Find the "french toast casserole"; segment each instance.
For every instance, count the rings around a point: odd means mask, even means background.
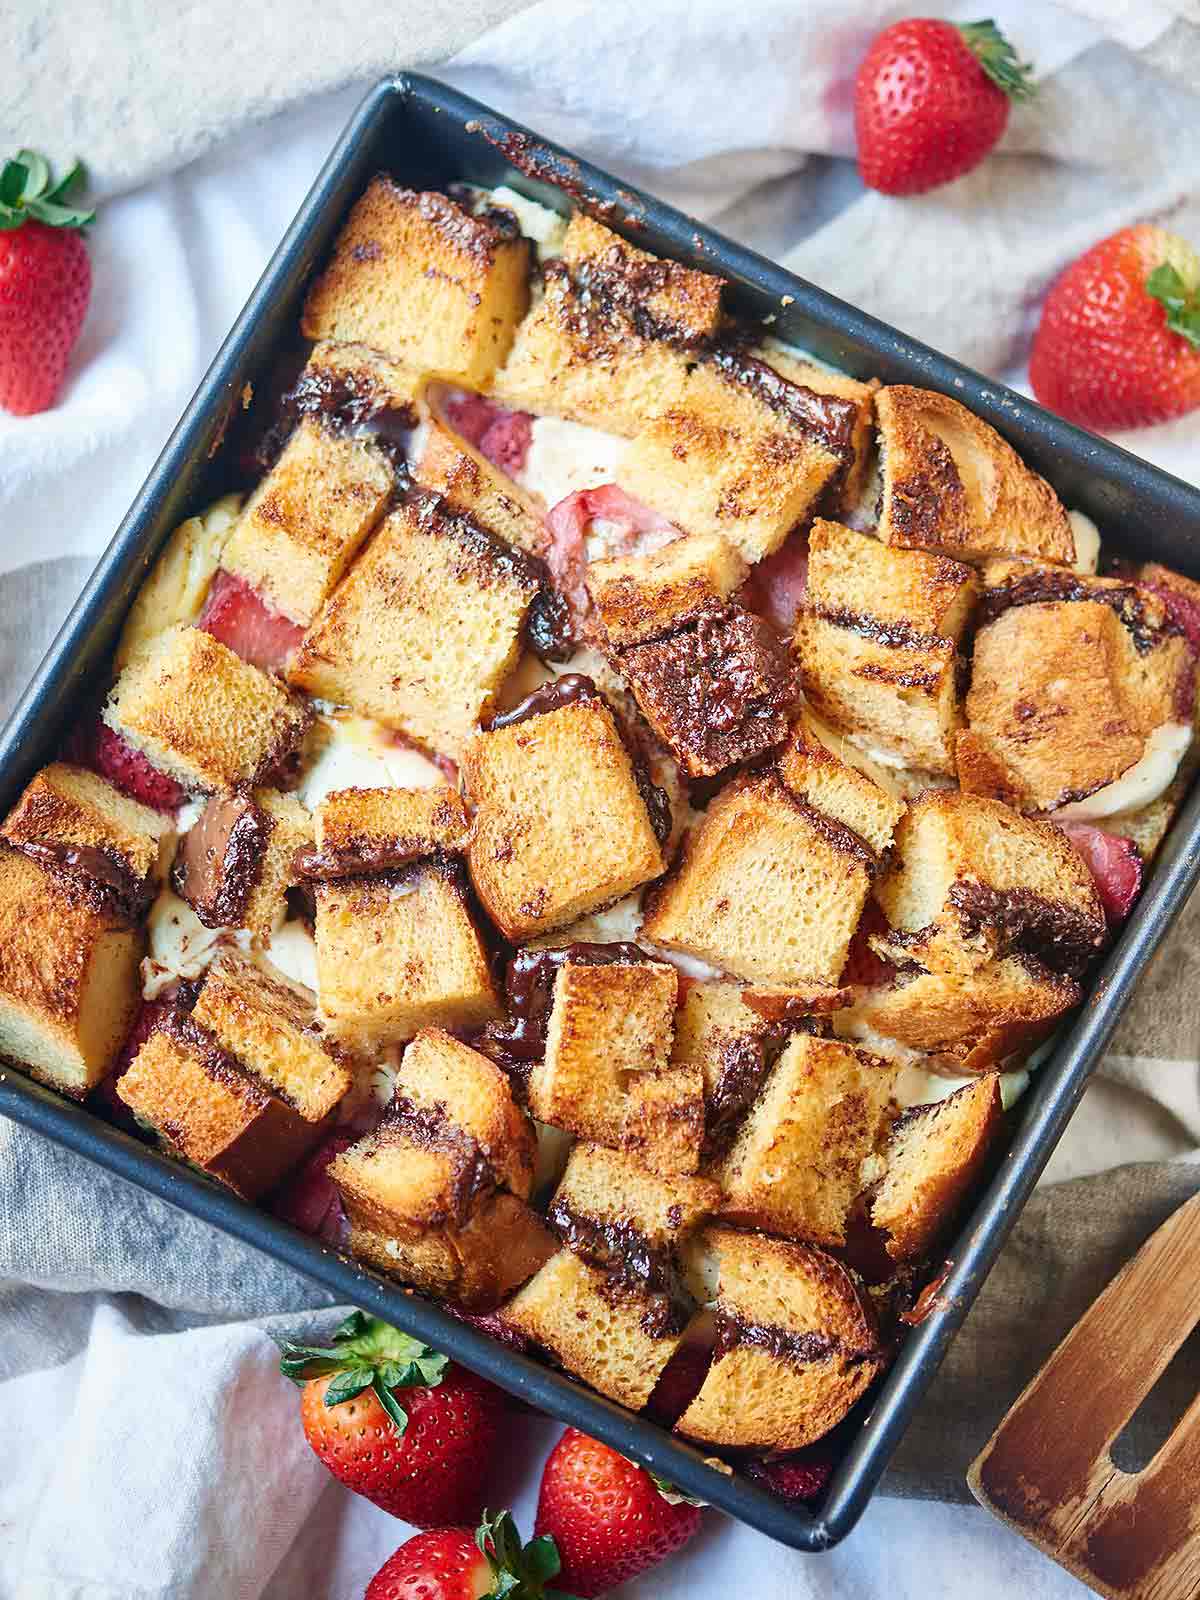
[[[805,1448],[839,1425],[890,1361],[959,1206],[1001,1148],[1007,1111],[1125,915],[1194,773],[1200,585],[1159,566],[1104,561],[1098,534],[987,425],[943,393],[850,378],[730,315],[721,278],[650,255],[580,210],[565,220],[508,189],[416,193],[380,174],[367,185],[308,291],[288,381],[264,386],[226,447],[241,487],[178,527],[134,600],[104,690],[0,827],[0,1055],[232,1189],[729,1459]]]

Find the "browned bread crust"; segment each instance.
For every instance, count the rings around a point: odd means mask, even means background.
[[[736,549],[719,533],[684,536],[651,553],[593,561],[587,568],[586,581],[608,644],[618,650],[664,637],[699,621],[717,606],[730,599],[748,576],[749,566]]]
[[[432,492],[440,495],[455,514],[475,522],[506,543],[533,556],[542,556],[548,540],[542,514],[529,496],[434,414],[431,418],[423,452],[413,471],[416,481]]]
[[[874,396],[880,386],[879,379],[864,382],[795,357],[775,346],[764,346],[753,353],[790,382],[853,404],[854,414],[850,440],[853,454],[832,487],[832,508],[843,515],[859,503],[863,496],[871,463],[873,442]]]
[[[479,735],[467,750],[462,769],[465,788],[477,811],[468,856],[473,882],[488,913],[510,940],[521,941],[569,924],[591,910],[613,902],[663,872],[664,861],[626,749],[609,708],[599,699],[586,699]]]
[[[888,544],[937,550],[974,561],[994,555],[1022,555],[1070,565],[1076,557],[1068,514],[1047,482],[1026,466],[1001,436],[957,401],[933,391],[901,385],[881,388],[875,397],[883,483],[878,535]]]
[[[356,788],[329,792],[314,812],[316,857],[309,869],[319,868],[319,877],[338,877],[394,867],[440,852],[461,853],[467,846],[471,821],[461,796],[445,784],[422,789]]]
[[[821,1437],[843,1418],[885,1364],[874,1316],[854,1274],[822,1251],[803,1245],[724,1228],[709,1228],[701,1235],[704,1245],[719,1257],[720,1281],[716,1306],[718,1337],[713,1361],[701,1389],[675,1425],[688,1438],[725,1448],[798,1449]]]
[[[166,816],[122,795],[105,779],[84,769],[56,761],[34,776],[0,829],[0,836],[20,845],[66,847],[86,863],[90,852],[99,852],[127,874],[132,885],[150,884],[161,878],[162,837],[169,827]]]
[[[897,1260],[911,1259],[926,1253],[953,1218],[957,1208],[977,1179],[1002,1122],[1003,1110],[998,1077],[993,1073],[939,1101],[914,1107],[895,1121],[885,1154],[886,1172],[870,1202],[870,1221],[888,1235],[887,1252]]]
[[[502,227],[497,214],[476,218],[443,194],[414,192],[379,174],[352,208],[336,241],[330,262],[308,292],[300,325],[304,337],[365,344],[414,369],[455,376],[472,385],[484,385],[507,354],[516,326],[528,306],[529,243],[513,225]]]

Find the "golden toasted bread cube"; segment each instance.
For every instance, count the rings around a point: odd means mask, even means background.
[[[839,458],[832,450],[750,389],[732,380],[711,364],[702,363],[692,367],[677,403],[663,406],[642,427],[618,466],[618,485],[690,534],[718,532],[750,562],[757,561],[776,550],[839,469]]]
[[[247,663],[212,636],[193,627],[177,626],[157,637],[120,673],[104,711],[104,720],[156,766],[190,791],[217,792],[258,780],[277,766],[297,746],[311,719],[311,710],[274,678]]]
[[[223,553],[222,566],[250,584],[278,611],[302,626],[310,624],[387,505],[395,478],[389,463],[367,440],[334,432],[310,418],[300,420],[280,457],[250,498]]]
[[[872,990],[862,995],[846,1016],[882,1035],[934,1056],[957,1073],[986,1072],[1019,1051],[1027,1051],[1046,1037],[1081,997],[1081,988],[1071,979],[1050,971],[1031,957],[1013,956],[986,964],[973,973],[903,973],[894,986]]]
[[[885,1362],[873,1312],[853,1273],[818,1248],[713,1226],[699,1236],[703,1246],[719,1257],[718,1329],[714,1360],[700,1390],[675,1427],[688,1438],[723,1447],[792,1450],[808,1445],[835,1427],[867,1389]]]
[[[639,1277],[648,1288],[665,1288],[674,1250],[680,1239],[720,1206],[720,1185],[701,1177],[656,1174],[629,1156],[592,1142],[574,1145],[547,1214],[567,1247],[595,1265]]]
[[[609,1398],[636,1411],[646,1404],[663,1370],[682,1341],[670,1318],[654,1319],[663,1298],[619,1284],[614,1292],[613,1275],[589,1264],[564,1248],[499,1312],[503,1321],[517,1328],[550,1353],[563,1367]]]
[[[690,954],[739,977],[778,983],[805,982],[836,984],[867,895],[875,862],[872,854],[855,833],[798,799],[770,773],[735,781],[720,792],[689,835],[679,863],[654,896],[641,932],[655,943]]]
[[[851,402],[855,409],[851,435],[852,457],[844,469],[833,500],[839,511],[848,511],[862,499],[871,465],[873,443],[874,395],[881,385],[877,379],[864,382],[797,357],[776,345],[769,343],[753,353],[790,382],[820,394]]]
[[[817,722],[805,707],[793,722],[775,765],[779,776],[791,793],[857,834],[877,857],[882,858],[891,846],[896,826],[905,809],[905,804],[863,772],[839,759],[822,740]]]
[[[205,927],[245,927],[264,945],[285,918],[287,889],[299,882],[296,854],[312,842],[312,823],[308,811],[295,796],[267,788],[241,789],[212,797],[192,827],[181,838],[171,875],[173,889],[189,904]]]
[[[724,1191],[723,1211],[730,1219],[778,1235],[828,1246],[844,1246],[851,1209],[870,1179],[863,1166],[873,1156],[886,1121],[897,1068],[838,1040],[821,1039],[802,1033],[794,1036],[782,1053],[716,1174]]]
[[[401,188],[385,175],[378,175],[355,204],[336,241],[330,262],[307,294],[301,325],[304,337],[365,344],[412,368],[458,377],[473,385],[485,385],[508,351],[516,327],[528,305],[529,244],[514,224],[505,227],[498,212],[476,218],[444,195]]]
[[[26,1068],[34,1078],[80,1099],[109,1072],[136,1014],[140,998],[139,964],[144,951],[144,935],[95,883],[79,875],[41,865],[13,847],[0,849],[0,1054]]]
[[[543,516],[529,495],[435,416],[430,421],[424,448],[413,472],[416,481],[431,492],[442,496],[453,513],[478,524],[506,543],[535,557],[544,554],[548,538]]]
[[[645,718],[685,773],[693,777],[712,777],[733,765],[759,757],[785,736],[788,713],[798,697],[798,674],[786,646],[768,622],[732,603],[665,637],[634,644],[615,657]]]
[[[432,1294],[454,1300],[468,1309],[489,1310],[538,1270],[555,1252],[554,1237],[522,1200],[480,1179],[476,1148],[470,1138],[438,1140],[421,1117],[394,1103],[377,1130],[334,1158],[327,1169],[344,1203],[350,1227],[350,1249],[361,1259]]]
[[[707,1144],[709,1151],[724,1149],[767,1076],[766,1036],[769,1025],[767,1019],[743,1002],[744,987],[731,981],[707,981],[689,985],[677,1015],[672,1062],[700,1071],[704,1095]]]
[[[296,855],[313,842],[313,823],[309,812],[294,795],[267,788],[253,791],[254,802],[261,808],[271,823],[266,848],[260,860],[257,880],[250,893],[247,903],[244,924],[260,943],[266,943],[285,918],[287,890],[297,884]]]
[[[529,1198],[536,1161],[536,1141],[530,1120],[514,1101],[509,1077],[492,1061],[439,1028],[425,1028],[406,1047],[396,1077],[396,1099],[422,1116],[427,1132],[436,1140],[441,1130],[447,1137],[464,1136],[477,1145],[498,1182],[521,1199]]]
[[[239,518],[242,496],[229,493],[198,515],[186,519],[174,530],[139,589],[128,614],[114,656],[114,667],[119,671],[129,664],[134,655],[167,629],[180,624],[194,624],[200,617],[213,579],[222,561],[224,549]]]
[[[473,1028],[500,1015],[500,1008],[491,976],[487,950],[466,902],[465,885],[456,866],[432,860],[378,876],[317,882],[315,931],[320,1015],[337,1035],[374,1042],[404,1041],[426,1026]]]
[[[314,994],[292,981],[264,958],[252,959],[236,951],[225,951],[208,969],[192,1017],[233,1057],[309,1122],[323,1121],[351,1088],[355,1077],[349,1057],[319,1028]]]
[[[307,1121],[255,1075],[245,1071],[193,1017],[173,1012],[153,1031],[117,1084],[117,1093],[139,1120],[153,1128],[166,1147],[250,1200],[270,1190],[302,1159],[323,1134],[324,1124]]]
[[[508,361],[495,377],[494,390],[507,404],[538,414],[559,416],[631,437],[643,422],[681,393],[686,377],[688,352],[716,333],[720,323],[722,280],[647,254],[582,213],[576,213],[568,226],[561,260],[548,262],[543,271],[545,292],[518,330]]]
[[[885,1154],[886,1173],[873,1194],[870,1207],[871,1223],[888,1234],[887,1251],[896,1260],[910,1259],[926,1254],[952,1219],[961,1201],[979,1177],[990,1148],[1002,1125],[1003,1109],[998,1076],[993,1073],[939,1101],[911,1108],[894,1122]]]
[[[949,555],[974,560],[996,555],[1022,555],[1070,565],[1075,561],[1074,539],[1067,513],[1048,483],[1028,467],[998,433],[957,401],[933,391],[902,385],[880,388],[875,398],[883,479],[878,534],[887,544],[940,550]]]
[[[88,852],[94,851],[114,862],[136,885],[149,884],[161,877],[162,836],[169,826],[166,816],[125,796],[103,778],[85,769],[56,761],[34,776],[0,829],[0,837],[21,844],[79,851],[81,867],[86,870]]]
[[[372,867],[386,868],[441,852],[458,853],[466,848],[471,822],[461,796],[446,784],[422,789],[379,788],[338,790],[327,793],[314,813],[317,856],[325,858],[322,876],[338,876],[340,867],[350,874]]]
[[[794,640],[806,696],[818,713],[841,729],[900,755],[909,765],[940,773],[954,774],[954,734],[961,721],[958,690],[958,642],[979,589],[971,568],[929,552],[892,549],[836,523],[817,521],[811,536],[808,591],[805,608],[798,618]]]
[[[662,1071],[639,1074],[628,1081],[622,1147],[644,1165],[662,1173],[688,1174],[698,1171],[705,1134],[704,1080],[698,1068],[677,1064]]]
[[[510,940],[517,942],[571,923],[587,912],[616,901],[662,872],[665,864],[627,752],[609,708],[597,698],[575,702],[478,736],[468,750],[462,767],[465,788],[477,811],[468,856],[473,882],[487,912]]]
[[[972,973],[992,960],[1017,951],[1033,955],[1054,971],[1077,976],[1097,954],[1105,941],[1105,921],[1090,870],[1059,828],[1051,823],[1025,818],[998,801],[950,790],[925,791],[912,804],[896,830],[895,857],[874,888],[893,932],[872,938],[872,944],[902,964],[915,961],[935,972]]]
[[[332,595],[302,641],[289,669],[289,681],[314,694],[349,706],[407,734],[436,751],[458,759],[495,693],[518,660],[523,622],[540,585],[537,575],[505,546],[466,520],[452,516],[433,498],[418,492],[409,495],[384,522],[366,551]]]
[[[958,735],[959,778],[964,788],[1005,799],[1024,811],[1048,811],[1085,798],[1113,781],[1143,758],[1150,735],[1165,724],[1179,721],[1180,686],[1192,669],[1188,641],[1177,635],[1146,636],[1129,628],[1110,604],[1099,598],[1014,605],[979,630],[976,638],[971,685],[966,702],[968,729]],[[1164,616],[1156,597],[1144,590],[1144,620]]]
[[[610,646],[619,649],[656,639],[690,625],[718,610],[744,582],[750,568],[738,551],[719,532],[682,537],[650,553],[595,561],[587,567],[586,582]]]

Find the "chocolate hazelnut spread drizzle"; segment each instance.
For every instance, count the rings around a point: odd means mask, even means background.
[[[616,242],[599,255],[573,263],[569,269],[561,262],[546,263],[552,277],[556,272],[567,276],[577,297],[576,332],[584,335],[587,343],[594,336],[596,316],[609,321],[625,318],[640,338],[665,342],[684,349],[697,348],[701,341],[682,319],[672,319],[652,310],[650,303],[652,296],[673,293],[685,298],[693,273],[672,260],[642,260],[629,256]]]
[[[840,1341],[815,1331],[798,1332],[775,1325],[758,1324],[743,1320],[724,1311],[717,1311],[716,1316],[716,1338],[713,1351],[714,1363],[736,1348],[749,1346],[763,1350],[777,1359],[797,1365],[805,1365],[824,1360],[844,1351]]]
[[[730,380],[745,388],[759,401],[774,411],[802,433],[821,445],[845,466],[854,460],[853,433],[858,411],[852,401],[820,393],[786,378],[766,362],[750,354],[743,341],[733,340],[706,352],[703,358]]]
[[[986,590],[980,598],[977,615],[978,627],[986,626],[1014,607],[1049,602],[1093,601],[1110,607],[1129,632],[1136,651],[1144,656],[1169,637],[1182,634],[1183,630],[1163,607],[1162,621],[1152,622],[1146,613],[1149,595],[1134,584],[1106,587],[1067,570],[1038,570],[1014,581]]]
[[[352,845],[320,849],[302,847],[293,856],[293,871],[300,880],[336,881],[351,877],[374,876],[393,873],[437,852],[430,851],[428,839],[395,837],[391,839],[364,839]]]
[[[1070,906],[1049,900],[1026,889],[997,890],[973,880],[958,880],[949,888],[948,899],[958,912],[965,938],[975,937],[985,926],[998,931],[1002,955],[1014,949],[1032,956],[1054,971],[1079,978],[1104,942],[1105,930],[1096,928],[1088,918]],[[922,936],[919,931],[901,942],[915,942]]]
[[[385,1140],[389,1130],[399,1134],[412,1143],[427,1148],[444,1150],[459,1158],[460,1166],[453,1192],[453,1218],[442,1218],[460,1224],[466,1221],[479,1197],[499,1187],[498,1179],[478,1141],[449,1118],[445,1104],[418,1105],[398,1089],[380,1124],[379,1133]]]
[[[943,649],[950,641],[947,636],[923,633],[903,621],[885,621],[866,614],[856,613],[845,608],[821,606],[810,602],[807,607],[809,615],[888,647],[926,651]]]
[[[189,1012],[178,1006],[163,1014],[156,1027],[196,1057],[207,1075],[238,1094],[248,1104],[262,1110],[273,1096],[248,1073],[235,1056],[222,1048],[212,1034],[198,1023]],[[282,1095],[276,1094],[275,1098],[284,1099]]]
[[[264,858],[275,822],[254,800],[252,794],[244,789],[211,798],[196,824],[183,837],[171,874],[172,887],[192,908],[205,927],[242,926],[250,897],[260,878]]]
[[[5,839],[4,843],[32,859],[76,878],[85,879],[110,909],[122,918],[137,921],[146,913],[154,897],[154,884],[151,877],[137,878],[121,856],[96,846],[52,840],[23,840]]]

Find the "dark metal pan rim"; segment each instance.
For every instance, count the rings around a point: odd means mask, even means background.
[[[464,177],[491,184],[505,181],[544,202],[581,203],[642,244],[731,278],[740,307],[844,371],[946,390],[994,425],[1119,547],[1111,529],[1132,529],[1139,553],[1200,575],[1200,492],[929,349],[438,83],[406,73],[375,85],[354,115],[0,738],[0,803],[6,808],[51,750],[72,707],[103,667],[133,595],[170,530],[202,500],[208,466],[247,380],[260,370],[348,201],[375,170],[391,167],[426,185]],[[1200,787],[1172,828],[1146,890],[1078,1013],[1021,1103],[1019,1127],[998,1171],[947,1251],[953,1265],[932,1313],[907,1339],[816,1513],[786,1504],[747,1480],[707,1465],[701,1451],[597,1395],[566,1375],[498,1344],[419,1296],[398,1287],[129,1137],[13,1069],[0,1065],[0,1112],[312,1278],[339,1297],[401,1324],[531,1404],[585,1430],[778,1541],[804,1551],[828,1550],[853,1528],[1086,1085],[1133,989],[1200,876]]]

